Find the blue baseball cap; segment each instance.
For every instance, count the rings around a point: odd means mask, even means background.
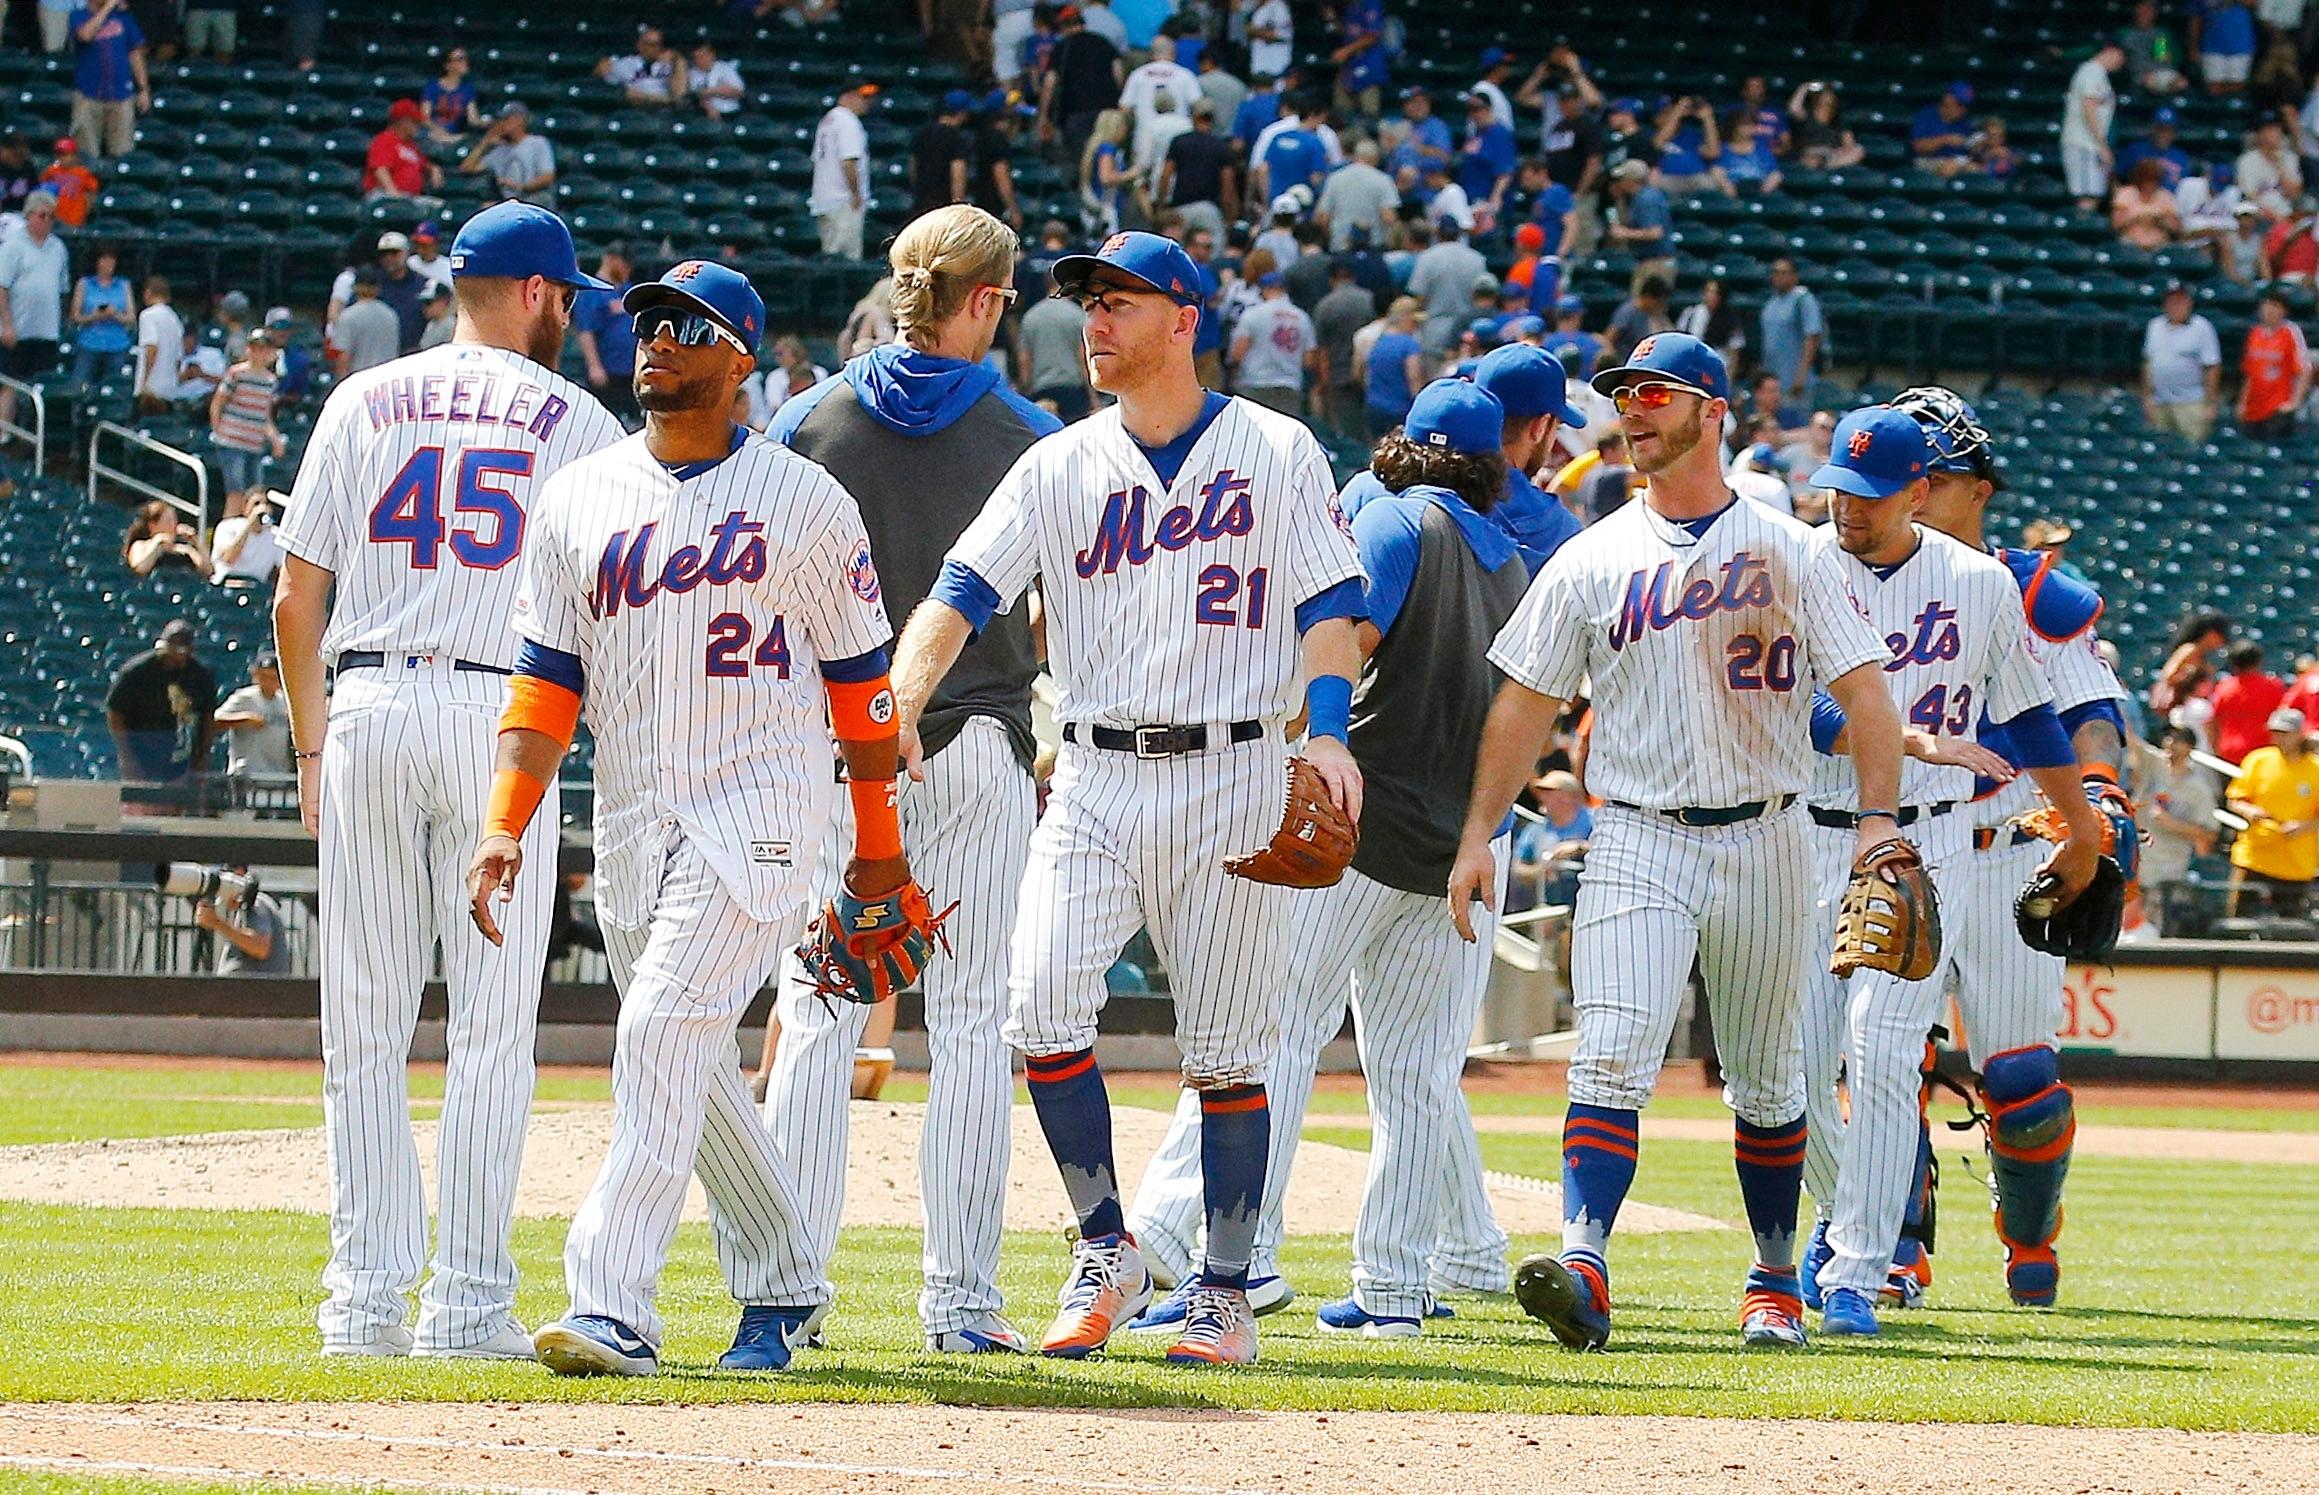
[[[942,113],[946,114],[974,112],[976,99],[972,93],[962,88],[953,88],[946,93],[942,102]]]
[[[1584,313],[1585,303],[1582,297],[1574,293],[1560,295],[1555,304],[1555,309],[1558,314],[1574,313]]]
[[[1481,50],[1477,64],[1485,72],[1510,60],[1511,54],[1503,46],[1491,45]]]
[[[1059,292],[1072,297],[1083,293],[1098,270],[1110,269],[1185,306],[1199,306],[1203,300],[1202,282],[1196,266],[1177,242],[1154,233],[1131,231],[1112,235],[1095,254],[1066,255],[1056,260],[1051,270]]]
[[[596,290],[612,290],[609,284],[580,270],[569,227],[554,213],[531,204],[509,201],[489,207],[468,220],[456,236],[449,256],[454,280],[464,276],[523,279],[536,275],[558,284]]]
[[[1783,474],[1789,470],[1789,464],[1770,443],[1756,443],[1747,449],[1742,460],[1748,465]]]
[[[1723,359],[1713,348],[1694,336],[1674,331],[1650,335],[1638,342],[1624,364],[1598,372],[1591,381],[1593,389],[1607,396],[1629,385],[1648,382],[1670,383],[1706,397],[1729,399],[1728,373]]]
[[[2176,124],[2178,118],[2177,113],[2173,106],[2162,106],[2155,110],[2152,119],[2154,125],[2164,125],[2171,126]]]
[[[1285,285],[1285,278],[1283,274],[1276,270],[1261,275],[1256,282],[1260,289],[1268,289]]]
[[[1550,414],[1572,428],[1584,428],[1585,416],[1568,401],[1567,376],[1561,364],[1539,348],[1521,343],[1497,348],[1482,359],[1472,379],[1476,386],[1494,398],[1510,418],[1522,419]]]
[[[1971,106],[1976,93],[1969,82],[1961,80],[1949,84],[1945,91],[1947,97],[1962,105]]]
[[[1502,341],[1509,344],[1519,342],[1525,338],[1542,336],[1546,330],[1544,320],[1534,315],[1513,318],[1501,329],[1500,336]]]
[[[1888,405],[1875,405],[1851,412],[1839,422],[1831,440],[1831,459],[1812,474],[1809,481],[1816,488],[1831,489],[1866,499],[1889,499],[1929,473],[1934,452],[1923,427],[1909,415]]]
[[[1506,411],[1499,401],[1476,383],[1453,377],[1434,380],[1419,391],[1404,421],[1403,432],[1409,440],[1421,446],[1473,455],[1497,454],[1501,451]]]
[[[1464,329],[1465,334],[1482,339],[1494,340],[1500,325],[1499,318],[1485,316],[1471,320]]]
[[[766,323],[763,301],[742,273],[715,261],[686,260],[670,268],[659,280],[631,286],[622,299],[623,309],[632,315],[654,306],[674,306],[703,313],[737,339],[745,350],[754,355]]]
[[[1624,112],[1639,117],[1644,111],[1643,101],[1638,98],[1627,96],[1613,100],[1610,104],[1607,112],[1612,113]]]

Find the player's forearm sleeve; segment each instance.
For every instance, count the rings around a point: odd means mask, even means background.
[[[1001,609],[1001,600],[995,589],[971,567],[954,560],[945,560],[929,594],[930,598],[950,606],[965,618],[978,636]]]
[[[533,731],[548,737],[561,749],[568,746],[576,729],[581,703],[579,694],[566,686],[534,674],[519,673],[511,677],[509,699],[500,722],[500,732]],[[520,768],[503,766],[494,774],[484,824],[485,834],[520,838],[544,799],[549,781]]]
[[[2024,769],[2075,767],[2077,760],[2068,731],[2050,705],[2039,705],[2003,723],[2014,761]]]
[[[1299,604],[1296,610],[1296,625],[1300,635],[1309,631],[1320,622],[1335,618],[1343,618],[1358,621],[1368,617],[1364,585],[1360,578],[1347,578]]]
[[[1836,753],[1835,743],[1848,722],[1843,708],[1823,689],[1814,692],[1811,711],[1810,728],[1813,747],[1820,754],[1832,756]]]
[[[865,744],[890,740],[896,735],[898,713],[891,685],[886,651],[882,648],[848,659],[824,662],[821,668],[828,697],[833,732],[842,743]],[[848,789],[855,817],[854,852],[863,859],[884,860],[903,854],[898,818],[898,760],[893,768],[878,777],[849,773]]]

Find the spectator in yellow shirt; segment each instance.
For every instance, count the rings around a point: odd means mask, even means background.
[[[2266,722],[2272,745],[2250,751],[2227,790],[2229,808],[2249,823],[2232,847],[2234,915],[2240,890],[2253,885],[2266,889],[2272,910],[2287,917],[2303,916],[2311,883],[2319,874],[2319,755],[2312,754],[2307,738],[2308,723],[2303,713],[2290,708],[2277,711]]]

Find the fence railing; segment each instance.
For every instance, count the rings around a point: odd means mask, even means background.
[[[108,421],[99,423],[91,434],[87,462],[87,493],[92,506],[98,500],[100,483],[109,481],[147,499],[158,500],[187,515],[198,529],[206,532],[209,525],[209,500],[210,480],[207,464],[197,457],[130,428]],[[190,500],[101,458],[108,438],[189,470],[194,475],[195,493]]]
[[[26,440],[32,447],[32,474],[36,479],[44,475],[47,422],[45,394],[39,387],[13,377],[0,375],[0,388],[11,390],[19,394],[19,412],[25,400],[30,402],[32,423],[28,428],[16,419],[0,420],[0,448],[14,440]]]

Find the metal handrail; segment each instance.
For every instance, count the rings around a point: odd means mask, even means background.
[[[96,504],[100,479],[108,479],[136,493],[164,503],[192,518],[198,530],[208,530],[209,473],[206,464],[199,458],[128,427],[107,420],[99,423],[91,434],[89,446],[87,492],[91,505]],[[99,456],[100,443],[109,433],[194,472],[197,488],[192,502],[147,482],[119,468],[104,465]]]
[[[12,419],[0,421],[0,446],[9,440],[20,438],[30,441],[33,452],[33,475],[36,479],[44,476],[46,436],[46,402],[44,393],[39,387],[13,377],[0,375],[0,386],[30,397],[33,413],[33,425],[28,429]]]

